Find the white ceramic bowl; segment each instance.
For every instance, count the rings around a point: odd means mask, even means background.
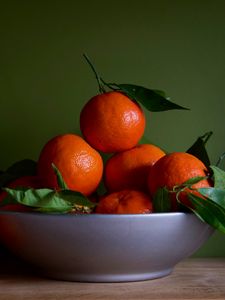
[[[214,230],[191,213],[164,213],[128,215],[102,215],[98,214],[82,215],[55,215],[25,212],[0,212],[1,241],[8,249],[31,265],[41,274],[52,278],[72,281],[95,282],[113,282],[146,280],[165,276],[170,274],[176,264],[196,251],[212,234]]]

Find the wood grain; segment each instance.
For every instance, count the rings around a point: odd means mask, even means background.
[[[71,282],[51,280],[34,275],[30,269],[13,259],[9,262],[3,263],[0,272],[0,299],[5,300],[18,299],[16,300],[37,299],[56,300],[60,299],[64,300],[81,299],[102,299],[106,300],[117,299],[136,299],[140,300],[149,299],[187,299],[221,299],[225,300],[225,258],[192,258],[184,261],[178,264],[171,275],[160,279],[139,282],[125,283],[85,283]]]

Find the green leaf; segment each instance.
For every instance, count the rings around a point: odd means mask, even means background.
[[[0,188],[7,185],[7,184],[16,179],[23,176],[29,176],[36,175],[36,169],[37,163],[34,161],[30,159],[26,159],[16,162],[5,171],[0,173]]]
[[[203,196],[208,198],[214,202],[221,206],[225,209],[225,189],[223,189],[211,187],[209,188],[199,188],[198,190]]]
[[[93,208],[97,205],[89,200],[89,199],[79,192],[70,190],[62,190],[58,192],[59,196],[66,201],[67,201],[74,205],[87,207],[89,208]]]
[[[153,89],[154,92],[167,99],[168,101],[169,99],[169,97],[167,97],[165,92],[161,90]]]
[[[93,64],[87,55],[83,54],[85,59],[91,68],[93,72],[98,83],[100,93],[106,93],[105,87],[106,87],[112,90],[119,91],[125,94],[133,100],[140,102],[144,106],[150,111],[154,111],[154,112],[170,110],[175,109],[183,109],[187,110],[187,108],[181,106],[174,103],[170,101],[168,97],[166,97],[165,92],[160,90],[154,89],[150,89],[136,85],[128,84],[117,84],[113,83],[113,84],[105,82],[100,76],[96,70]]]
[[[225,158],[225,151],[219,158],[216,164],[217,167],[220,165]]]
[[[7,194],[1,202],[0,200],[0,208],[10,204],[18,204],[18,201],[15,200],[14,197],[13,197],[9,194]]]
[[[207,152],[205,146],[207,142],[213,133],[212,134],[212,131],[206,133],[202,136],[198,137],[196,141],[194,143],[186,152],[191,154],[198,158],[199,159],[208,167],[210,166],[210,160]]]
[[[3,188],[13,199],[13,203],[17,202],[23,205],[31,207],[41,212],[56,212],[65,213],[76,209],[77,206],[85,208],[92,208],[96,205],[90,201],[84,196],[81,193],[68,190],[63,190],[58,192],[54,190],[48,189],[20,189],[22,188],[15,189]],[[7,198],[9,202],[5,204],[10,204],[10,198]]]
[[[195,183],[196,184],[202,180],[208,178],[205,176],[198,176],[190,178],[188,180],[183,183],[179,185],[175,185],[171,191],[176,193],[176,198],[179,199],[179,194],[183,191],[188,188],[188,189],[192,189],[192,187]],[[182,204],[181,202],[180,204]],[[194,190],[194,187],[193,188]]]
[[[149,89],[141,86],[129,84],[114,84],[109,86],[112,88],[115,87],[115,89],[120,91],[124,93],[133,100],[137,101],[143,105],[144,107],[150,111],[155,112],[177,109],[187,110],[187,108],[181,106],[174,103],[170,101],[164,96],[164,92],[157,90]]]
[[[169,196],[169,192],[167,188],[165,187],[161,188],[159,188],[155,194],[153,198],[153,211],[156,212],[170,212],[171,210],[171,201]]]
[[[6,191],[19,203],[23,205],[39,209],[37,210],[60,212],[66,212],[72,209],[72,204],[68,203],[59,197],[56,192],[50,189],[29,189],[25,190],[17,189],[13,189],[5,188]]]
[[[57,181],[59,188],[63,190],[64,189],[68,189],[67,185],[64,180],[60,172],[57,167],[53,164],[52,163],[52,167],[54,171],[57,178]]]
[[[21,204],[26,204],[33,207],[38,211],[43,212],[56,212],[65,213],[70,211],[73,209],[73,205],[69,202],[61,198],[59,194],[56,192],[52,191],[45,195],[43,198],[35,199],[35,196],[39,196],[37,192],[39,191],[35,190],[32,206],[30,203],[32,193],[28,193],[25,196],[24,200],[30,199],[28,200],[30,201],[25,201]]]
[[[223,233],[225,233],[225,208],[213,201],[207,198],[203,199],[193,194],[189,193],[188,197],[193,207],[189,206],[189,209],[193,211],[201,220],[207,223],[216,229]]]
[[[7,172],[11,174],[15,174],[20,176],[23,175],[35,175],[36,173],[36,169],[37,163],[34,161],[30,159],[26,159],[16,162],[11,166],[7,169]]]
[[[217,188],[225,189],[225,171],[224,171],[218,167],[214,166],[210,166],[211,171],[212,169],[213,175],[214,187]]]
[[[196,184],[201,181],[207,178],[206,176],[195,176],[197,177],[193,177],[189,179],[182,184],[182,186],[190,187],[195,184]]]

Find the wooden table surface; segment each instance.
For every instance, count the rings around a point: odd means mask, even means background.
[[[55,300],[60,299],[64,300],[77,299],[102,299],[106,300],[115,299],[136,299],[140,300],[147,299],[205,299],[221,299],[225,300],[225,258],[219,258],[199,259],[191,258],[183,261],[177,265],[171,275],[158,279],[139,282],[121,283],[86,283],[59,281],[43,278],[33,274],[31,270],[15,260],[6,261],[1,264],[0,273],[0,299],[9,300],[14,299],[19,300],[34,299],[53,299]]]

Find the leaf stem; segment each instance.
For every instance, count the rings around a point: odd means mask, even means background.
[[[106,92],[102,84],[101,83],[101,79],[96,70],[96,69],[90,60],[88,56],[84,53],[83,55],[89,65],[94,73],[96,79],[98,83],[99,88],[99,92],[101,93],[105,93]]]

